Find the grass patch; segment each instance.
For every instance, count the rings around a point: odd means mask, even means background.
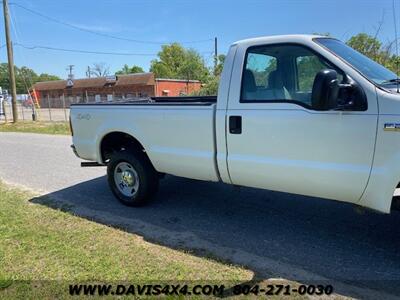
[[[193,280],[206,281],[250,281],[254,273],[243,268],[226,264],[207,258],[197,257],[184,252],[153,244],[143,240],[140,236],[90,221],[59,210],[36,204],[29,201],[34,195],[28,192],[6,186],[0,182],[0,298],[50,299],[55,295],[68,292],[68,284],[90,282],[127,282],[131,283],[155,281],[168,281],[176,282],[180,280],[189,281]],[[41,289],[41,285],[47,288]]]
[[[42,122],[38,121],[34,122],[32,121],[22,122],[15,123],[6,123],[0,124],[0,132],[21,132],[36,133],[47,134],[66,135],[70,134],[69,124],[66,122]]]

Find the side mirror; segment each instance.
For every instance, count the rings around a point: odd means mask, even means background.
[[[336,110],[340,110],[344,111],[348,110],[353,111],[365,111],[368,107],[368,103],[366,95],[364,91],[360,85],[347,75],[346,74],[343,80],[346,83],[338,84],[339,88],[339,93]]]
[[[312,105],[313,108],[321,111],[335,109],[338,107],[338,101],[340,86],[337,77],[337,72],[332,69],[325,69],[318,72],[314,80],[311,99]]]
[[[312,107],[316,110],[322,111],[331,110],[340,110],[344,111],[348,110],[355,111],[363,111],[367,110],[368,106],[367,98],[363,90],[360,85],[347,75],[344,75],[343,81],[346,83],[339,83],[336,70],[330,69],[325,69],[318,72],[314,80],[311,99],[312,101]]]

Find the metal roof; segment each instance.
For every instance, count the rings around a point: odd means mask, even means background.
[[[177,79],[161,78],[157,78],[154,80],[159,81],[176,82],[181,82],[188,83],[186,82],[193,83],[200,83],[200,81],[198,80],[191,80],[181,79]]]

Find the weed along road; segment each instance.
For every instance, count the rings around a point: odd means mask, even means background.
[[[239,188],[216,183],[202,182],[167,175],[160,183],[159,194],[151,204],[142,208],[128,208],[119,203],[112,195],[106,183],[105,168],[82,168],[70,148],[71,140],[70,136],[60,136],[18,133],[0,133],[0,179],[7,183],[21,185],[37,191],[42,195],[30,201],[38,205],[60,205],[83,217],[89,218],[101,223],[121,227],[146,239],[173,248],[194,249],[194,255],[218,257],[236,264],[245,265],[257,274],[255,280],[267,278],[283,278],[303,283],[321,281],[332,284],[338,294],[351,297],[374,298],[378,296],[400,296],[400,212],[389,215],[357,210],[352,205],[300,196],[247,188]]]

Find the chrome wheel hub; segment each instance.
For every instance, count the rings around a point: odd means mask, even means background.
[[[122,181],[129,187],[130,187],[134,186],[135,180],[133,173],[130,171],[123,171],[121,177],[122,177]]]
[[[137,192],[139,187],[139,179],[138,175],[136,171],[130,163],[124,162],[120,162],[116,167],[114,171],[114,180],[117,187],[120,192],[124,195],[130,197],[134,196]]]

